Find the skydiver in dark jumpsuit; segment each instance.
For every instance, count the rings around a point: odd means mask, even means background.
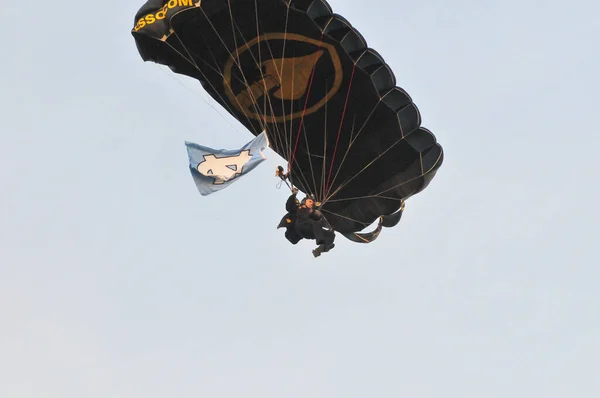
[[[286,227],[285,237],[294,245],[302,239],[315,239],[318,246],[313,252],[314,257],[318,257],[322,253],[327,252],[334,248],[335,233],[328,226],[320,211],[314,208],[314,200],[309,197],[304,198],[301,204],[296,197],[297,189],[294,188],[286,203],[287,214],[283,218],[277,228]]]

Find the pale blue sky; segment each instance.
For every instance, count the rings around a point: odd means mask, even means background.
[[[0,68],[0,392],[2,398],[255,398],[450,398],[594,398],[600,396],[600,311],[598,237],[598,120],[600,7],[596,1],[491,1],[459,0],[385,1],[331,0],[331,5],[363,33],[370,46],[382,54],[422,112],[424,125],[435,133],[446,152],[445,163],[428,189],[409,200],[401,224],[371,245],[356,245],[339,237],[335,250],[314,260],[311,241],[292,247],[275,227],[283,213],[287,191],[277,190],[274,169],[282,161],[271,151],[267,162],[226,190],[209,197],[200,197],[188,171],[184,140],[222,148],[241,146],[252,137],[223,110],[210,107],[199,85],[141,61],[129,32],[141,1],[3,3],[3,54]]]

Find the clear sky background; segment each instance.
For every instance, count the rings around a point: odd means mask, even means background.
[[[344,15],[393,68],[400,86],[408,91],[445,150],[445,162],[428,189],[409,200],[401,224],[370,245],[357,245],[339,237],[335,250],[314,260],[311,241],[292,247],[277,229],[289,191],[275,188],[274,168],[283,161],[270,150],[268,161],[224,191],[208,197],[199,196],[188,169],[184,140],[220,148],[236,148],[252,136],[207,97],[198,84],[140,59],[130,32],[134,15],[144,1],[67,2],[6,2],[0,9],[3,31],[0,84],[0,396],[4,398],[397,398],[589,398],[600,396],[600,329],[598,184],[600,32],[598,1],[468,0],[377,1],[331,0],[334,11]]]

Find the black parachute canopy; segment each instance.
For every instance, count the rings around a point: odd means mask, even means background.
[[[195,78],[218,103],[256,135],[266,130],[273,149],[288,161],[292,168],[291,178],[294,184],[323,203],[321,210],[336,231],[346,235],[353,235],[383,216],[400,219],[402,201],[421,191],[428,185],[443,162],[443,150],[432,133],[421,126],[420,113],[408,94],[397,86],[393,72],[380,55],[368,46],[362,35],[343,17],[334,13],[325,0],[148,0],[136,14],[132,32],[141,57],[145,60],[169,66],[174,72]],[[382,226],[391,226],[398,222],[386,221]]]

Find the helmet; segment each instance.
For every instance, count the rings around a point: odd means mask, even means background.
[[[302,200],[301,204],[304,205],[306,204],[306,201],[310,199],[311,200],[314,202],[315,202],[315,200],[313,196],[309,194],[310,195],[308,195]]]

